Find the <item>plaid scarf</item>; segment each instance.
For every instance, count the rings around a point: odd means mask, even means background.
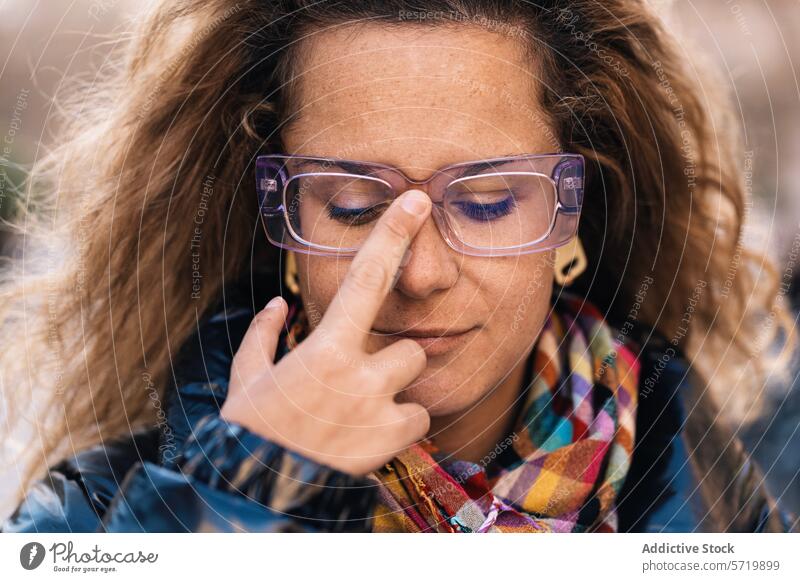
[[[599,311],[585,300],[562,293],[555,303],[531,354],[524,404],[515,429],[478,463],[459,461],[441,452],[427,439],[406,449],[370,477],[379,484],[380,493],[372,530],[378,532],[612,532],[618,530],[615,502],[629,468],[634,442],[639,366],[631,350],[612,336],[612,331]],[[308,330],[306,316],[298,302],[290,307],[288,333],[283,344],[284,353],[300,342]]]

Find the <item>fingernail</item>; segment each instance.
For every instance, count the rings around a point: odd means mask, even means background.
[[[424,192],[417,190],[412,190],[404,194],[401,203],[402,208],[408,213],[416,216],[424,214],[427,210],[428,206],[430,202],[428,197]]]
[[[281,307],[284,302],[283,298],[279,296],[277,296],[270,300],[266,305],[265,309],[273,309]]]

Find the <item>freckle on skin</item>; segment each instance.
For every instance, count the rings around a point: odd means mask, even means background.
[[[529,63],[519,39],[477,27],[417,27],[387,30],[373,24],[357,26],[358,31],[328,30],[315,36],[299,89],[306,105],[302,117],[283,137],[288,150],[335,158],[349,144],[346,157],[392,164],[420,176],[448,164],[512,153],[549,153],[553,148],[539,120],[548,118],[538,107],[532,87],[536,87],[535,63]],[[461,413],[460,430],[475,430],[508,413],[520,386],[496,386],[506,373],[518,367],[535,341],[549,309],[552,275],[549,253],[496,258],[471,257],[451,250],[437,232],[426,225],[412,244],[413,254],[379,313],[374,327],[389,329],[480,326],[480,331],[462,351],[430,359],[426,371],[400,397],[424,404],[435,418]],[[336,293],[351,261],[315,256],[297,255],[303,299],[324,311]],[[367,351],[376,352],[391,341],[370,335]],[[466,415],[462,414],[491,390],[493,395]],[[520,114],[520,103],[529,104],[535,115]],[[540,280],[542,285],[528,286],[533,276]],[[524,298],[527,307],[519,316],[519,306]]]

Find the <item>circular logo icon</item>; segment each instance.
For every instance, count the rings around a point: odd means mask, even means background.
[[[41,565],[45,557],[45,549],[43,545],[37,542],[30,542],[23,546],[20,552],[20,562],[23,568],[27,570],[33,570]]]

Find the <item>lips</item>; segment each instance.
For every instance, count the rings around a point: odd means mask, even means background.
[[[431,329],[421,330],[417,329],[400,332],[390,332],[378,330],[374,330],[375,334],[398,339],[402,339],[407,338],[416,341],[424,350],[428,357],[432,357],[444,354],[462,347],[468,343],[474,336],[479,327],[475,326],[470,328],[459,331],[450,329]]]

